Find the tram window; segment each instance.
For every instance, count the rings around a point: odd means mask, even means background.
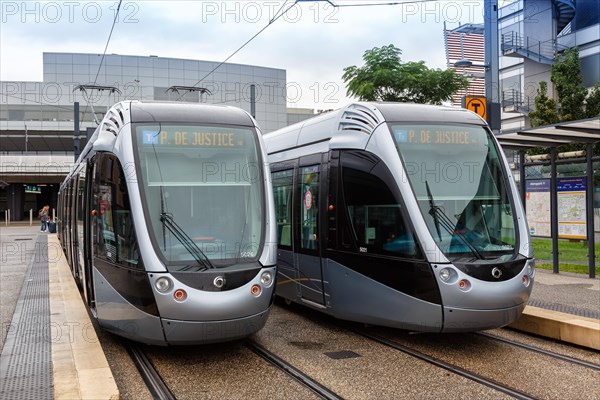
[[[301,201],[300,224],[301,222],[300,241],[301,249],[318,250],[318,221],[319,177],[319,166],[301,167],[301,176],[299,192],[302,196]]]
[[[417,255],[417,247],[412,234],[403,217],[402,206],[386,182],[392,182],[392,176],[388,169],[373,155],[361,152],[345,152],[342,157],[342,176],[345,206],[351,230],[360,252],[394,255],[413,258]]]
[[[77,219],[80,225],[83,226],[85,211],[86,202],[85,193],[85,170],[79,177],[77,191],[77,201],[78,205],[77,212]],[[79,245],[83,245],[82,243]]]
[[[293,169],[291,170],[273,172],[272,176],[277,224],[278,242],[279,246],[292,246],[292,231],[291,227],[292,219],[292,205],[293,183]]]
[[[125,175],[118,160],[113,155],[107,155],[100,158],[101,167],[96,169],[100,174],[95,190],[96,195],[95,206],[98,212],[96,219],[96,226],[98,249],[98,256],[119,264],[130,267],[138,267],[139,257],[138,247],[132,217]]]

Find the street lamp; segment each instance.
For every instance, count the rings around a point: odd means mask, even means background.
[[[482,67],[485,68],[486,72],[491,67],[487,64],[475,64],[470,60],[466,59],[462,59],[457,61],[453,64],[453,66],[459,68]]]

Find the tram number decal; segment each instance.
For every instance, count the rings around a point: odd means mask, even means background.
[[[367,253],[368,251],[366,247],[359,247],[359,252],[363,253]]]

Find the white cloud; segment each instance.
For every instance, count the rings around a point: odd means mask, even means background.
[[[326,1],[301,2],[267,28],[228,62],[259,65],[286,69],[288,81],[301,88],[302,95],[299,101],[290,105],[300,107],[333,108],[346,103],[344,83],[341,79],[344,66],[362,65],[362,55],[365,50],[392,43],[403,50],[402,60],[424,60],[429,67],[444,68],[443,21],[454,27],[459,23],[482,22],[483,0],[465,0],[407,4],[392,6],[353,7],[332,8]],[[132,55],[155,55],[166,57],[222,61],[265,26],[277,11],[291,5],[292,1],[222,1],[124,1],[107,52]],[[117,1],[42,1],[38,2],[2,1],[0,35],[0,80],[42,80],[42,52],[67,52],[103,53],[116,9]],[[331,1],[342,6],[386,2],[386,0]]]

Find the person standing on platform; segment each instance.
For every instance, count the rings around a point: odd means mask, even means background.
[[[46,232],[47,228],[47,224],[49,213],[49,206],[45,205],[41,210],[39,214],[40,215],[41,225],[41,230],[42,232]]]

